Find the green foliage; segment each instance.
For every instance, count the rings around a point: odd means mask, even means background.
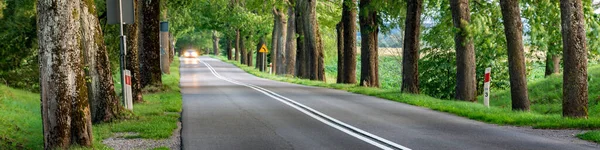
[[[0,19],[4,18],[3,17],[3,11],[6,7],[6,2],[5,4],[4,0],[0,0]]]
[[[425,2],[425,7],[427,11],[424,12],[425,18],[434,21],[433,26],[429,27],[424,27],[423,39],[424,45],[421,54],[422,58],[419,61],[420,85],[422,93],[438,98],[447,99],[451,99],[454,95],[455,90],[456,68],[454,44],[454,34],[459,31],[454,27],[448,1],[434,1]],[[490,1],[474,1],[470,3],[471,13],[471,22],[466,25],[468,35],[472,37],[475,46],[476,68],[476,76],[478,83],[478,93],[482,93],[483,75],[485,68],[492,67],[492,88],[501,89],[509,88],[508,64],[507,60],[506,39],[504,34],[498,34],[504,32],[504,29],[498,0]]]
[[[0,1],[0,7],[7,7],[2,11],[5,17],[0,17],[0,45],[0,71],[0,84],[6,84],[12,87],[20,88],[32,91],[39,91],[39,73],[37,57],[37,53],[38,47],[37,42],[37,36],[35,0],[6,0],[4,1]]]

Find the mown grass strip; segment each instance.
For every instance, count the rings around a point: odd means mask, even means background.
[[[124,113],[130,115],[128,119],[118,120],[114,122],[99,124],[93,126],[94,140],[94,149],[111,149],[102,143],[102,140],[112,136],[113,133],[120,132],[136,132],[140,135],[135,138],[158,139],[162,139],[169,138],[177,127],[182,106],[179,84],[179,62],[177,57],[171,65],[171,75],[163,75],[164,92],[144,95],[145,103],[135,104],[133,113]],[[15,89],[0,85],[0,149],[43,149],[43,138],[40,105],[40,94]],[[72,149],[87,149],[80,147],[74,146]]]
[[[558,114],[543,114],[535,112],[529,112],[513,111],[509,109],[496,107],[488,108],[479,103],[437,99],[424,95],[403,94],[398,90],[363,87],[356,85],[345,84],[327,83],[319,81],[314,81],[292,77],[286,77],[273,75],[259,71],[253,67],[243,65],[236,61],[230,61],[223,57],[213,57],[232,64],[233,64],[249,73],[259,77],[280,81],[306,85],[337,89],[348,91],[354,93],[372,96],[404,103],[417,106],[424,107],[443,112],[446,112],[471,119],[494,124],[503,125],[526,126],[530,126],[534,128],[553,129],[600,129],[600,117],[591,117],[587,119],[578,119],[564,118]],[[585,137],[592,137],[591,135],[596,134],[600,135],[600,132],[591,132]]]

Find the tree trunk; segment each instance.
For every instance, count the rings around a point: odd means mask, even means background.
[[[169,32],[169,51],[168,49],[169,57],[169,64],[171,64],[174,60],[175,51],[174,38],[172,32]]]
[[[217,31],[213,31],[212,38],[213,38],[212,42],[213,40],[213,53],[215,56],[219,56],[219,37],[217,35]]]
[[[529,111],[530,102],[528,98],[526,70],[524,52],[523,42],[522,37],[522,25],[519,6],[519,1],[513,0],[500,0],[501,9],[502,13],[508,52],[510,79],[512,107],[512,110],[516,110]]]
[[[278,20],[279,20],[277,25],[279,30],[278,32],[277,41],[277,46],[276,51],[277,49],[276,56],[277,56],[276,61],[277,66],[276,73],[276,74],[281,75],[285,74],[287,66],[286,65],[286,53],[285,48],[286,46],[287,26],[286,16],[283,10],[282,11],[278,11],[277,16]]]
[[[149,0],[143,2],[143,20],[142,24],[143,40],[143,51],[141,51],[141,67],[140,71],[142,76],[141,84],[142,82],[142,87],[153,86],[161,87],[162,85],[161,75],[162,75],[160,63],[161,62],[159,36],[159,32],[160,4],[159,0]]]
[[[243,64],[247,65],[247,53],[245,47],[245,37],[240,37],[239,45],[241,58],[240,61],[241,64]]]
[[[43,126],[44,144],[44,149],[67,149],[73,144],[91,148],[93,139],[91,119],[84,70],[83,53],[83,41],[80,16],[81,12],[80,1],[75,1],[41,0],[37,2],[37,15],[39,54],[40,70],[41,108]]]
[[[585,20],[583,12],[582,0],[561,0],[560,3],[563,46],[564,69],[563,84],[563,116],[566,117],[587,118],[588,114],[588,94],[587,71],[587,48],[586,41]]]
[[[134,23],[126,25],[127,33],[127,48],[126,69],[131,70],[131,81],[132,95],[132,99],[134,103],[140,103],[144,101],[143,99],[142,92],[140,69],[139,52],[140,48],[139,44],[140,34],[141,34],[139,29],[140,19],[136,18]],[[138,0],[134,0],[134,11],[136,15],[141,14],[140,10],[141,6]]]
[[[343,50],[344,68],[342,79],[342,83],[356,84],[356,55],[357,47],[356,49],[357,41],[357,29],[356,25],[357,15],[356,0],[344,0],[344,3],[342,7],[342,19],[341,19],[343,26],[343,32],[344,36],[343,37],[344,43]]]
[[[560,68],[561,56],[557,54],[552,54],[548,52],[547,53],[546,58],[546,62],[545,77],[547,77],[553,74],[559,74],[560,72]]]
[[[343,83],[343,75],[345,74],[344,63],[345,56],[344,58],[344,37],[343,30],[344,32],[343,25],[344,21],[341,21],[336,25],[337,41],[338,59],[337,64],[337,78],[336,83]],[[344,16],[343,14],[342,17]]]
[[[235,45],[235,60],[237,61],[241,61],[240,58],[240,33],[239,29],[236,30]]]
[[[247,45],[244,45],[244,48],[247,54],[245,55],[247,56],[246,63],[248,66],[253,66],[253,52],[251,48],[246,49],[245,46]],[[247,44],[252,45],[251,42],[252,41],[249,41],[249,36],[246,36],[245,41],[248,41],[249,43]]]
[[[87,82],[89,103],[91,111],[91,119],[93,123],[105,122],[113,119],[118,115],[119,105],[119,100],[116,96],[112,75],[111,68],[105,66],[110,66],[110,62],[108,57],[108,53],[104,42],[104,38],[96,12],[96,7],[94,3],[80,3],[81,7],[80,19],[81,25],[81,43],[83,50],[84,60],[85,64],[88,69],[85,71],[89,82]]]
[[[317,21],[316,18],[316,1],[310,0],[298,0],[296,4],[296,31],[298,35],[297,48],[297,55],[302,55],[297,57],[297,61],[296,65],[301,68],[297,71],[301,74],[297,77],[312,79],[310,80],[325,80],[324,76],[323,55],[323,48]]]
[[[227,37],[226,42],[227,40],[227,45],[226,49],[227,48],[226,52],[227,54],[227,58],[228,60],[232,60],[232,41],[230,37]]]
[[[169,39],[169,34],[168,30],[166,31],[161,31],[159,32],[160,46],[160,57],[161,69],[162,73],[166,74],[170,74],[170,57],[168,52],[170,48]],[[161,10],[162,18],[162,20],[166,21],[168,19],[167,16],[167,12],[169,12],[165,9],[166,10]],[[160,29],[160,21],[159,23],[159,31]],[[159,2],[161,1],[159,0],[158,0]]]
[[[279,40],[279,37],[281,30],[279,25],[281,21],[281,19],[278,14],[278,10],[274,7],[273,6],[272,10],[274,21],[272,35],[271,48],[270,55],[271,69],[272,73],[278,72],[277,71],[277,51],[278,53],[277,49]]]
[[[476,100],[476,71],[475,64],[476,62],[475,57],[474,46],[472,38],[469,34],[468,27],[470,20],[470,16],[468,0],[450,0],[450,4],[451,8],[454,27],[460,30],[455,34],[454,42],[455,41],[456,56],[457,72],[457,79],[456,92],[455,99],[473,102],[477,101]]]
[[[423,0],[409,0],[407,3],[407,17],[405,23],[405,33],[403,45],[402,64],[402,82],[401,91],[405,93],[419,94],[419,79],[418,66],[420,43],[420,38],[421,16]]]
[[[294,9],[292,5],[288,6],[288,23],[287,27],[285,51],[286,51],[286,74],[289,75],[294,75],[295,73],[296,53],[296,28],[295,17],[295,13]],[[294,1],[295,0],[289,0],[293,5]]]
[[[360,0],[359,7],[361,12],[360,13],[359,18],[361,34],[361,76],[360,85],[368,87],[379,87],[378,66],[378,37],[379,25],[378,23],[379,17],[376,10],[372,4],[372,0]]]
[[[263,53],[259,52],[263,44],[265,43],[264,36],[263,36],[257,44],[256,49],[257,53],[256,54],[256,66],[254,66],[262,72],[266,69],[263,68],[264,59],[266,58],[263,57]]]

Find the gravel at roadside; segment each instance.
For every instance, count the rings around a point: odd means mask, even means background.
[[[167,147],[172,150],[181,150],[181,138],[180,134],[181,126],[181,122],[178,122],[178,128],[173,131],[173,135],[168,139],[157,140],[149,139],[138,139],[140,138],[129,139],[123,138],[129,136],[134,136],[138,133],[129,132],[125,133],[116,133],[111,137],[107,139],[103,140],[103,145],[104,144],[116,150],[120,150],[143,149],[152,149],[162,147]]]

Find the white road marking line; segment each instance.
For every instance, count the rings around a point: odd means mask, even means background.
[[[343,122],[331,117],[311,108],[286,97],[280,95],[276,93],[258,86],[237,81],[221,76],[211,65],[199,59],[197,60],[203,63],[210,70],[213,75],[222,80],[239,85],[245,86],[253,89],[281,102],[298,110],[307,115],[328,125],[350,135],[359,139],[375,146],[379,148],[389,150],[394,149],[411,150],[408,148],[393,142],[370,133],[360,129],[347,124]]]

